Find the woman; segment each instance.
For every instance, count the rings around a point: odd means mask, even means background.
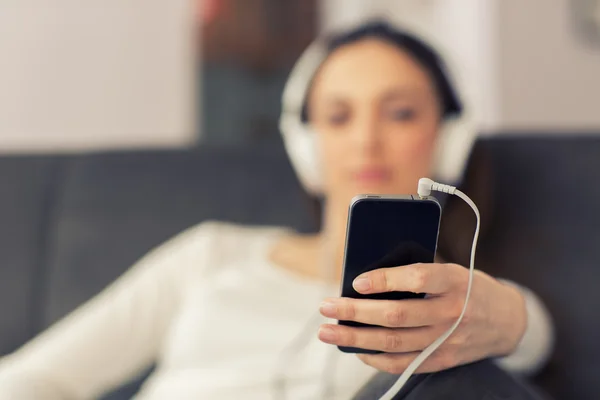
[[[439,264],[391,269],[388,283],[408,282],[416,288],[439,294],[420,308],[407,308],[398,314],[375,305],[331,298],[319,308],[327,318],[367,319],[388,327],[370,333],[326,324],[315,334],[320,320],[314,318],[325,293],[335,294],[340,272],[348,200],[358,193],[409,193],[415,190],[417,179],[431,174],[444,120],[461,112],[461,106],[434,51],[415,38],[375,22],[330,40],[325,57],[303,58],[302,64],[314,62],[301,90],[287,90],[282,125],[290,155],[308,189],[326,198],[322,233],[305,237],[281,228],[259,228],[209,222],[189,229],[149,254],[108,289],[0,363],[0,399],[75,399],[95,397],[129,380],[153,362],[159,365],[138,394],[137,399],[220,399],[311,398],[349,398],[375,374],[376,368],[399,373],[420,349],[448,326],[464,293],[465,269],[453,264],[442,270]],[[512,369],[529,370],[543,362],[549,350],[548,340],[541,348],[531,341],[531,331],[550,337],[550,328],[542,307],[532,294],[478,272],[469,316],[457,336],[438,352],[445,357],[434,357],[423,365],[423,372],[436,371],[488,357],[501,357]],[[341,353],[326,343],[388,349],[393,353],[360,358]],[[361,290],[381,290],[381,275],[375,273]],[[295,107],[304,111],[293,124]],[[310,125],[315,132],[293,131]]]

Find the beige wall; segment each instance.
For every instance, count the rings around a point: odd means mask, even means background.
[[[193,0],[51,0],[0,0],[0,152],[60,151],[185,145],[194,139],[196,109],[195,100]],[[385,15],[398,22],[411,24],[428,31],[450,50],[461,65],[464,90],[468,93],[482,129],[494,132],[506,130],[600,130],[600,48],[591,48],[576,40],[567,0],[322,0],[322,28],[327,29],[370,16]]]
[[[188,0],[0,0],[0,152],[62,150],[66,151],[131,147],[176,146],[191,142],[194,131],[194,39],[192,3]]]
[[[499,74],[501,127],[506,128],[515,128],[563,130],[595,130],[600,133],[600,37],[598,47],[589,47],[578,40],[571,17],[571,0],[499,0],[498,5],[500,25],[497,39]]]

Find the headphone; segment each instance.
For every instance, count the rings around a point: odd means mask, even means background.
[[[308,192],[314,195],[321,195],[323,191],[323,177],[317,135],[308,122],[303,121],[302,115],[308,91],[313,78],[317,71],[329,54],[324,36],[315,40],[304,52],[294,66],[283,91],[282,100],[282,111],[280,116],[279,125],[285,148],[296,173],[301,183]],[[456,184],[461,181],[472,148],[477,136],[473,121],[469,113],[470,108],[462,92],[460,98],[463,105],[462,111],[459,116],[445,118],[435,143],[433,173],[433,177],[438,181]],[[452,84],[453,80],[449,77],[450,73],[447,67],[442,69],[445,78]],[[441,46],[431,46],[439,52]],[[427,35],[419,34],[415,37],[422,38]],[[442,59],[447,63],[449,56]],[[456,70],[452,76],[456,79]],[[429,44],[434,42],[428,39]],[[456,82],[453,86],[456,91]]]

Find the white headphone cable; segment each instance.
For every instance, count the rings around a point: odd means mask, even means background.
[[[423,362],[448,339],[457,328],[461,322],[466,311],[471,291],[474,272],[474,263],[476,250],[480,227],[480,214],[478,208],[468,196],[453,186],[441,184],[433,181],[427,178],[420,178],[418,186],[418,193],[420,197],[426,197],[430,195],[432,191],[437,191],[457,196],[463,200],[471,207],[475,214],[477,219],[476,226],[471,251],[469,270],[469,278],[463,307],[461,313],[456,321],[450,328],[419,354],[409,365],[394,384],[379,400],[392,400]]]

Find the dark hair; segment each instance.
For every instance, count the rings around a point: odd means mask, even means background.
[[[432,47],[416,37],[406,32],[397,29],[384,22],[374,21],[363,25],[353,30],[331,37],[327,41],[327,51],[329,55],[341,47],[368,38],[376,38],[389,43],[408,54],[422,66],[428,73],[439,95],[442,108],[442,119],[461,114],[463,109],[462,104],[447,75],[445,64],[439,55]],[[303,123],[309,121],[307,102],[305,98],[301,115]]]

